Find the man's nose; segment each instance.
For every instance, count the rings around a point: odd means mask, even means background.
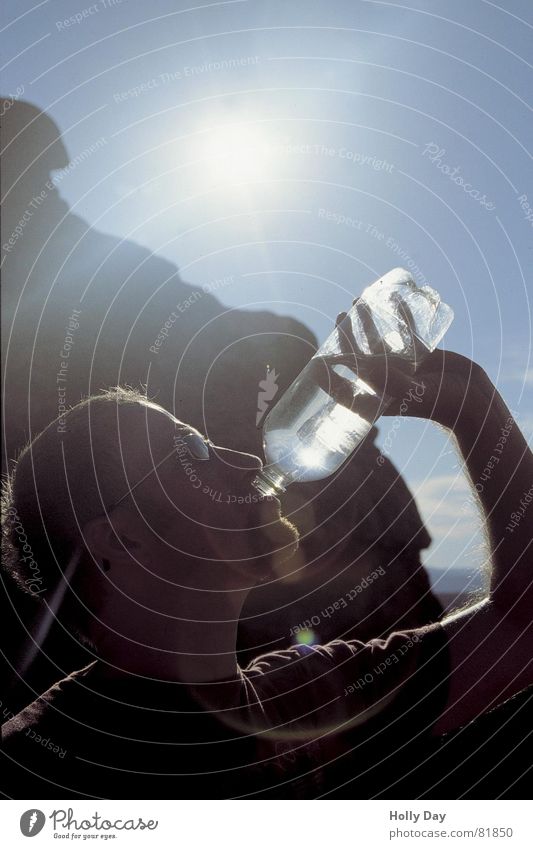
[[[262,469],[263,465],[259,457],[255,455],[215,446],[213,450],[222,462],[234,469],[250,470],[251,471]]]

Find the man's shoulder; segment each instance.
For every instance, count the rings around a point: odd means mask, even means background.
[[[21,740],[34,738],[36,734],[41,733],[57,724],[64,725],[65,721],[69,715],[68,706],[71,696],[77,685],[83,681],[94,665],[92,662],[90,665],[74,672],[55,683],[46,691],[17,714],[6,721],[1,727],[3,748],[7,750],[19,746]]]
[[[322,667],[326,670],[352,660],[362,662],[363,658],[377,660],[387,653],[398,650],[402,654],[413,647],[424,645],[425,650],[424,654],[429,654],[439,649],[445,640],[445,633],[439,623],[422,629],[393,633],[384,639],[378,638],[367,641],[337,639],[323,644],[306,641],[313,639],[313,633],[309,629],[301,632],[302,641],[292,645],[286,649],[259,655],[243,670],[245,674],[255,677],[276,673],[299,674],[309,675],[309,670]]]
[[[336,640],[325,644],[296,643],[283,650],[265,653],[258,656],[243,670],[245,674],[256,679],[271,675],[278,675],[307,676],[310,669],[318,666],[329,667],[345,659],[353,657],[358,651],[362,651],[370,645],[359,641],[352,641]]]
[[[273,708],[285,708],[286,704],[325,708],[334,704],[337,712],[350,713],[357,709],[365,710],[372,706],[380,710],[408,692],[413,701],[426,694],[438,690],[447,677],[448,670],[445,632],[439,624],[417,631],[397,632],[384,639],[377,639],[367,642],[336,640],[323,645],[295,645],[286,650],[261,655],[242,671],[259,695],[264,705],[270,703]]]

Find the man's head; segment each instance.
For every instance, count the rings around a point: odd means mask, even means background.
[[[204,594],[207,608],[212,594],[244,594],[278,562],[291,556],[297,546],[297,530],[281,517],[276,499],[262,499],[251,483],[260,463],[256,457],[211,445],[196,431],[138,393],[118,388],[80,403],[35,438],[20,457],[10,485],[4,516],[6,545],[17,564],[18,577],[33,591],[48,599],[62,583],[80,630],[94,636],[94,624],[103,613],[108,629],[125,606],[137,611],[140,621],[151,614],[173,617],[189,593]]]

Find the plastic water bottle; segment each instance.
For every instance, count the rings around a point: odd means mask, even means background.
[[[428,354],[435,349],[453,320],[453,310],[441,300],[439,294],[429,286],[417,287],[409,273],[401,268],[395,268],[365,289],[342,323],[332,333],[266,417],[263,427],[263,441],[266,464],[254,481],[254,486],[264,495],[280,494],[290,483],[322,479],[334,473],[366,436],[391,399],[379,394],[355,372],[355,356],[347,356],[343,339],[351,338],[351,351],[356,351],[359,367],[368,358],[393,358],[394,365],[412,374]],[[343,378],[344,395],[349,388],[348,405],[335,400],[336,392],[332,392],[333,382],[338,378]],[[352,369],[345,364],[352,360]]]

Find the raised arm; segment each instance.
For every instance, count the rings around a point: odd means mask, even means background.
[[[490,593],[485,602],[447,618],[443,624],[449,638],[451,661],[450,689],[448,703],[435,729],[439,733],[461,725],[533,682],[533,636],[531,628],[533,605],[533,509],[528,512],[533,499],[533,457],[517,425],[501,397],[480,367],[459,355],[437,351],[427,360],[417,378],[429,388],[428,396],[417,411],[452,431],[471,483],[473,495],[477,498],[481,509],[491,570]]]
[[[393,400],[383,413],[391,415],[403,414],[428,419],[452,432],[472,488],[472,496],[479,504],[485,531],[488,563],[491,572],[490,593],[484,601],[447,617],[442,624],[449,640],[451,669],[448,701],[434,729],[439,734],[460,726],[533,683],[533,632],[531,628],[533,605],[533,456],[509,410],[484,371],[472,361],[455,353],[437,350],[428,356],[414,377],[408,376],[396,357],[387,354],[371,358],[361,357],[349,339],[344,348],[349,363],[382,395],[395,399],[416,398],[417,403],[405,404]],[[349,406],[352,393],[347,381],[331,375],[328,390],[341,402]],[[419,629],[419,637],[424,640],[424,629]]]

